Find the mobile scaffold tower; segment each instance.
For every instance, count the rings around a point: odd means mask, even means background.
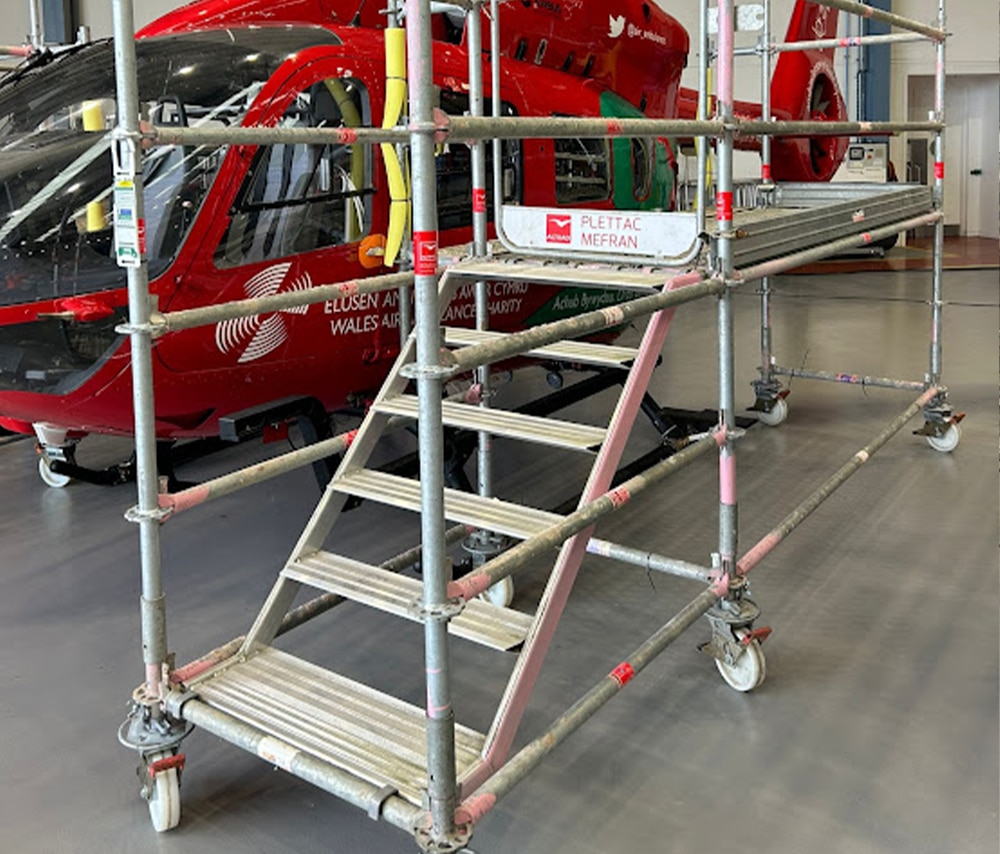
[[[139,501],[127,516],[140,527],[141,624],[145,677],[118,737],[140,755],[145,796],[157,831],[179,822],[180,741],[196,725],[410,833],[424,851],[459,851],[502,796],[703,615],[710,625],[706,649],[724,678],[736,690],[750,691],[765,678],[760,609],[746,594],[750,571],[915,415],[924,414],[923,432],[936,450],[950,450],[958,441],[957,424],[941,380],[945,9],[941,0],[933,27],[848,0],[818,0],[824,5],[880,20],[931,42],[937,50],[935,115],[927,122],[770,122],[766,96],[763,121],[738,120],[733,111],[734,2],[718,0],[715,116],[707,116],[708,2],[701,0],[701,104],[695,121],[485,117],[480,57],[482,0],[453,4],[469,10],[471,116],[443,119],[433,113],[430,2],[405,2],[409,119],[407,127],[351,129],[352,142],[408,146],[412,165],[413,271],[222,306],[175,313],[151,312],[144,264],[128,270]],[[151,352],[154,337],[191,326],[413,283],[416,326],[359,430],[178,493],[160,491],[156,469]],[[443,139],[473,144],[473,199],[485,199],[484,139],[668,136],[717,140],[714,224],[707,228],[705,146],[701,150],[697,212],[649,214],[669,240],[631,256],[556,255],[532,245],[534,211],[499,205],[496,218],[504,252],[487,244],[485,205],[476,205],[472,251],[451,259],[438,252],[434,175],[435,144]],[[935,226],[930,365],[922,382],[782,368],[772,360],[769,277],[820,258],[924,225]],[[338,451],[346,454],[247,634],[175,670],[168,652],[159,537],[162,524],[182,510]],[[791,375],[915,391],[917,399],[745,554],[737,556],[736,449],[732,291],[761,281],[761,363],[755,405],[764,423],[779,423],[786,411],[780,378]],[[512,755],[515,735],[580,565],[587,551],[698,582],[701,591],[534,740]],[[718,303],[718,423],[707,433],[689,437],[677,453],[612,489],[611,480],[677,307],[710,296]],[[281,651],[273,643],[275,638],[348,598],[424,624],[427,707],[422,709]],[[770,182],[770,136],[882,134],[908,130],[931,131],[936,141],[934,187],[781,186]],[[719,457],[718,541],[706,566],[646,553],[594,538],[594,524],[666,477],[714,451]],[[626,369],[629,376],[606,429],[490,409],[489,366],[519,355]],[[116,203],[141,209],[140,143],[225,141],[263,143],[329,138],[337,129],[162,129],[139,133],[131,1],[114,2],[120,123],[115,135]],[[489,438],[496,435],[577,450],[594,458],[577,510],[564,516],[493,497]],[[493,280],[632,290],[632,300],[506,336],[489,331],[484,283]],[[420,514],[422,545],[375,566],[329,550],[327,536],[351,496],[394,505]],[[483,734],[456,723],[448,648],[452,636],[503,650],[521,649],[491,727]],[[481,433],[478,495],[444,488],[442,452],[443,424]],[[378,437],[397,423],[419,421],[420,481],[404,479],[367,467]],[[559,551],[535,615],[479,598],[554,548]],[[759,208],[733,210],[733,148],[736,134],[762,136],[763,165]],[[444,309],[462,282],[475,283],[480,305],[475,330],[441,328]],[[601,345],[581,339],[648,317],[638,349]],[[446,548],[473,533],[480,558],[471,574],[453,580]],[[772,53],[831,43],[772,44],[766,3],[761,67],[767,83]],[[490,0],[492,73],[499,80],[499,1]],[[478,395],[445,397],[445,383],[474,371]],[[302,587],[323,591],[319,597],[292,608]],[[491,548],[498,535],[521,541],[506,551]],[[420,557],[422,581],[399,573]],[[400,8],[391,3],[389,26],[399,32]],[[130,225],[118,210],[116,230]]]

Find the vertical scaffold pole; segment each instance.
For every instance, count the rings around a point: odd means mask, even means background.
[[[708,31],[708,0],[700,0],[699,73],[697,116],[697,121],[706,121],[708,114],[708,77],[710,42]],[[697,155],[697,188],[696,209],[698,234],[704,233],[706,224],[708,157],[708,139],[700,136],[695,139]]]
[[[762,119],[766,121],[771,121],[771,93],[770,89],[772,66],[771,58],[772,54],[771,7],[770,0],[763,0],[763,27],[760,39],[761,55],[761,89]],[[772,173],[771,169],[772,155],[772,139],[770,135],[766,134],[761,137],[761,180],[764,185],[772,185]]]
[[[932,325],[928,385],[940,385],[942,369],[942,278],[945,222],[944,217],[944,171],[945,167],[944,144],[944,132],[940,130],[935,133],[934,146],[934,175],[933,196],[935,208],[943,214],[935,224],[933,262]],[[945,42],[942,38],[936,45],[935,90],[935,111],[934,120],[943,123],[945,119]],[[937,25],[944,32],[946,24],[945,0],[939,0]]]
[[[758,400],[764,395],[770,401],[774,386],[774,378],[772,372],[771,282],[770,277],[766,276],[761,279],[760,306],[761,325],[760,334],[760,384],[757,390]],[[771,13],[770,0],[763,0],[763,28],[761,36],[761,86],[762,120],[771,121],[771,97],[770,86],[772,66],[771,59],[772,50]],[[761,180],[763,187],[763,196],[766,200],[768,192],[773,186],[771,165],[772,149],[772,137],[764,134],[761,138]]]
[[[473,255],[481,259],[488,254],[485,142],[480,138],[471,143],[473,239]],[[469,62],[469,106],[471,117],[484,116],[484,84],[482,62],[482,26],[481,3],[475,0],[467,16],[467,39]],[[493,495],[492,470],[492,435],[481,431],[478,436],[478,493],[488,497]],[[489,330],[488,282],[478,281],[475,285],[476,315],[476,329]],[[480,388],[480,407],[490,407],[490,365],[484,365],[477,369],[477,382]],[[498,92],[494,90],[493,101],[499,98]]]
[[[419,402],[419,432],[424,625],[427,704],[426,719],[430,832],[432,840],[447,840],[453,835],[456,797],[454,719],[451,697],[446,608],[446,591],[451,574],[446,563],[443,492],[443,459],[438,282],[436,274],[438,249],[433,108],[433,54],[429,0],[406,0],[406,18],[413,180],[413,254],[416,302],[417,385]]]
[[[722,573],[732,578],[734,574],[737,536],[736,464],[734,447],[730,432],[735,426],[734,405],[734,334],[731,290],[727,289],[718,300],[719,419],[724,439],[720,446],[719,546],[720,566]],[[732,277],[733,155],[734,142],[732,131],[726,129],[719,138],[717,152],[718,165],[717,174],[716,216],[718,231],[718,259],[721,274],[727,282]],[[733,119],[734,0],[719,0],[717,98],[718,115],[725,123]]]
[[[157,471],[148,272],[145,256],[143,184],[139,160],[139,108],[132,0],[114,0],[113,21],[118,122],[115,143],[115,250],[127,270],[130,344],[131,350],[138,504],[128,517],[138,523],[140,531],[142,649],[145,668],[145,692],[153,716],[160,716],[159,706],[151,701],[162,694],[163,665],[167,658],[166,624],[159,535],[158,480]]]

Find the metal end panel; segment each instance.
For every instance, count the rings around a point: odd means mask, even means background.
[[[421,597],[422,585],[420,581],[342,556],[321,551],[290,563],[281,573],[286,577],[384,611],[418,622],[419,618],[412,606]],[[501,651],[509,651],[521,645],[526,637],[533,620],[531,615],[508,608],[500,608],[483,601],[471,600],[459,616],[449,621],[449,631],[456,636]]]
[[[562,521],[562,516],[522,505],[505,502],[495,498],[487,498],[447,488],[444,491],[445,515],[447,519],[520,539],[527,539]],[[418,512],[421,508],[420,482],[368,469],[362,469],[335,478],[333,485],[339,492]]]
[[[442,401],[442,419],[444,424],[468,430],[488,432],[492,435],[522,440],[554,447],[584,451],[595,451],[603,442],[607,431],[602,428],[554,419],[520,414],[498,409],[485,409],[477,406],[448,401]],[[411,395],[402,395],[379,402],[374,408],[384,413],[416,419],[418,415],[418,398]]]
[[[525,354],[536,358],[560,362],[567,362],[609,367],[629,367],[638,355],[638,351],[630,348],[577,341],[564,341],[554,344],[530,350]],[[446,345],[453,347],[472,346],[505,337],[502,333],[447,327],[445,331]]]
[[[193,685],[203,702],[264,732],[290,746],[340,768],[379,787],[390,786],[411,804],[422,806],[421,792],[427,788],[425,710],[275,649],[269,648]],[[486,737],[466,727],[456,725],[456,771],[460,775],[478,761]]]
[[[477,260],[463,261],[449,268],[450,275],[484,280],[522,281],[541,284],[637,291],[644,294],[655,292],[680,271],[671,267],[623,269],[609,265],[590,264],[586,265],[574,264],[551,265],[516,257],[502,260],[484,261]]]

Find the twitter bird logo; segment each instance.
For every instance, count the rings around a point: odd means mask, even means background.
[[[619,37],[623,33],[625,26],[625,18],[624,14],[619,16],[609,16],[609,37],[615,38]]]

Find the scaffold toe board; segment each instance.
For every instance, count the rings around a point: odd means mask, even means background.
[[[425,710],[271,647],[267,648],[243,661],[238,661],[195,681],[191,687],[203,702],[269,735],[258,749],[258,755],[278,765],[290,764],[293,753],[302,751],[376,785],[390,787],[411,803],[420,806],[422,791],[427,788]],[[465,727],[456,725],[455,749],[457,770],[471,767],[479,758],[485,736]]]
[[[282,571],[282,576],[413,621],[421,622],[422,618],[414,606],[421,596],[422,585],[419,580],[323,550],[290,562]],[[461,614],[449,621],[449,630],[453,635],[501,651],[510,651],[523,643],[532,623],[531,615],[509,608],[501,608],[480,600],[469,601]]]
[[[449,401],[442,401],[442,419],[444,424],[463,429],[488,432],[493,435],[572,450],[593,451],[603,442],[607,431],[603,428],[560,420],[527,415],[496,409],[482,409],[475,406]],[[374,408],[381,412],[416,419],[418,415],[418,399],[410,394],[378,401]]]

